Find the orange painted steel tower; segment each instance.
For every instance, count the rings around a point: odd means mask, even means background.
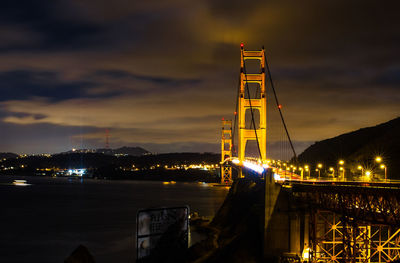
[[[245,51],[242,43],[241,48],[241,62],[240,85],[240,89],[238,99],[238,157],[240,162],[245,161],[245,151],[247,142],[251,140],[257,141],[258,146],[262,163],[266,162],[266,127],[267,129],[266,114],[267,109],[266,106],[265,73],[265,59],[264,48],[260,51]],[[259,125],[256,124],[254,118],[252,121],[255,126],[253,129],[246,129],[246,110],[250,110],[252,117],[257,110],[259,113]],[[259,72],[250,74],[246,72],[246,60],[259,60]],[[249,93],[248,84],[258,85],[257,92],[255,98],[251,98]]]
[[[227,158],[231,158],[232,156],[232,121],[230,120],[226,120],[222,119],[222,126],[221,153],[221,161],[220,165],[221,169],[221,184],[231,184],[232,182],[232,167],[228,162],[224,162]]]

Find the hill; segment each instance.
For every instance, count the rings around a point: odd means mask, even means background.
[[[140,156],[150,154],[150,152],[140,147],[127,147],[125,146],[120,148],[114,149],[107,149],[103,148],[101,149],[97,149],[96,152],[99,153],[114,154],[121,155]]]
[[[146,155],[150,154],[150,152],[140,147],[127,147],[125,146],[120,148],[114,149],[101,148],[97,149],[75,149],[65,152],[64,152],[60,154],[80,153],[98,153],[110,155],[120,155],[139,156]]]
[[[303,153],[298,156],[299,162],[304,163],[315,164],[319,162],[325,164],[326,167],[331,166],[336,167],[339,159],[345,160],[347,169],[355,173],[359,164],[378,173],[379,168],[375,160],[375,156],[381,156],[387,168],[388,177],[394,179],[400,179],[400,117],[373,127],[364,128],[332,138],[317,142],[306,149]]]
[[[14,158],[18,157],[18,155],[13,153],[7,152],[3,152],[1,153],[0,154],[0,159],[7,159]]]

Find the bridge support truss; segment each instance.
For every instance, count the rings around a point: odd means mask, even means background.
[[[242,45],[241,50],[241,62],[240,85],[238,100],[238,157],[241,162],[245,160],[245,151],[247,142],[252,140],[257,142],[260,153],[260,159],[265,162],[266,158],[266,102],[265,79],[265,63],[264,48],[260,51],[245,51]],[[246,60],[259,60],[259,72],[252,74],[246,73]],[[252,116],[252,124],[254,129],[250,129],[246,128],[246,111],[249,110]],[[248,86],[250,84],[257,85],[257,91],[254,98],[251,97]],[[255,123],[254,115],[257,110],[259,114],[259,123]]]
[[[400,229],[386,225],[363,223],[338,215],[333,212],[320,210],[315,210],[310,217],[310,234],[309,261],[314,262],[366,262],[370,263],[375,262],[390,262],[400,259]]]
[[[224,120],[223,118],[222,122],[222,126],[221,153],[221,161],[220,165],[221,173],[221,184],[232,184],[232,166],[227,162],[225,160],[232,157],[232,121],[230,120]]]

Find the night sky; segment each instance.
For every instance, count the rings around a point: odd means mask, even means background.
[[[52,153],[77,148],[99,148],[105,146],[105,130],[110,129],[110,146],[114,148],[122,146],[141,146],[153,152],[197,151],[218,151],[220,140],[220,118],[233,116],[240,63],[240,42],[244,43],[246,49],[260,49],[264,44],[276,87],[290,131],[299,151],[316,141],[367,126],[375,125],[399,116],[400,104],[400,19],[398,1],[350,1],[346,0],[326,1],[260,1],[212,0],[200,1],[178,0],[149,1],[123,0],[74,0],[56,1],[7,0],[0,3],[0,127],[1,134],[0,152],[35,153]]]

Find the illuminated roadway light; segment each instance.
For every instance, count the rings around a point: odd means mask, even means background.
[[[378,155],[375,159],[376,162],[380,163],[382,160],[383,159],[379,156]]]
[[[342,165],[344,164],[344,160],[339,160],[339,164]]]
[[[261,174],[262,173],[264,172],[264,168],[256,164],[250,162],[244,161],[243,162],[243,166],[245,166],[245,167],[250,169],[256,172]]]
[[[304,261],[308,261],[309,259],[310,251],[310,247],[309,249],[308,247],[304,249],[302,253],[303,262]]]
[[[279,181],[283,181],[286,179],[284,177],[280,177],[280,175],[275,173],[274,174],[274,180]]]
[[[316,166],[320,169],[322,168],[322,164],[320,163]]]
[[[241,163],[240,162],[239,159],[234,159],[233,158],[232,163],[237,164]]]

